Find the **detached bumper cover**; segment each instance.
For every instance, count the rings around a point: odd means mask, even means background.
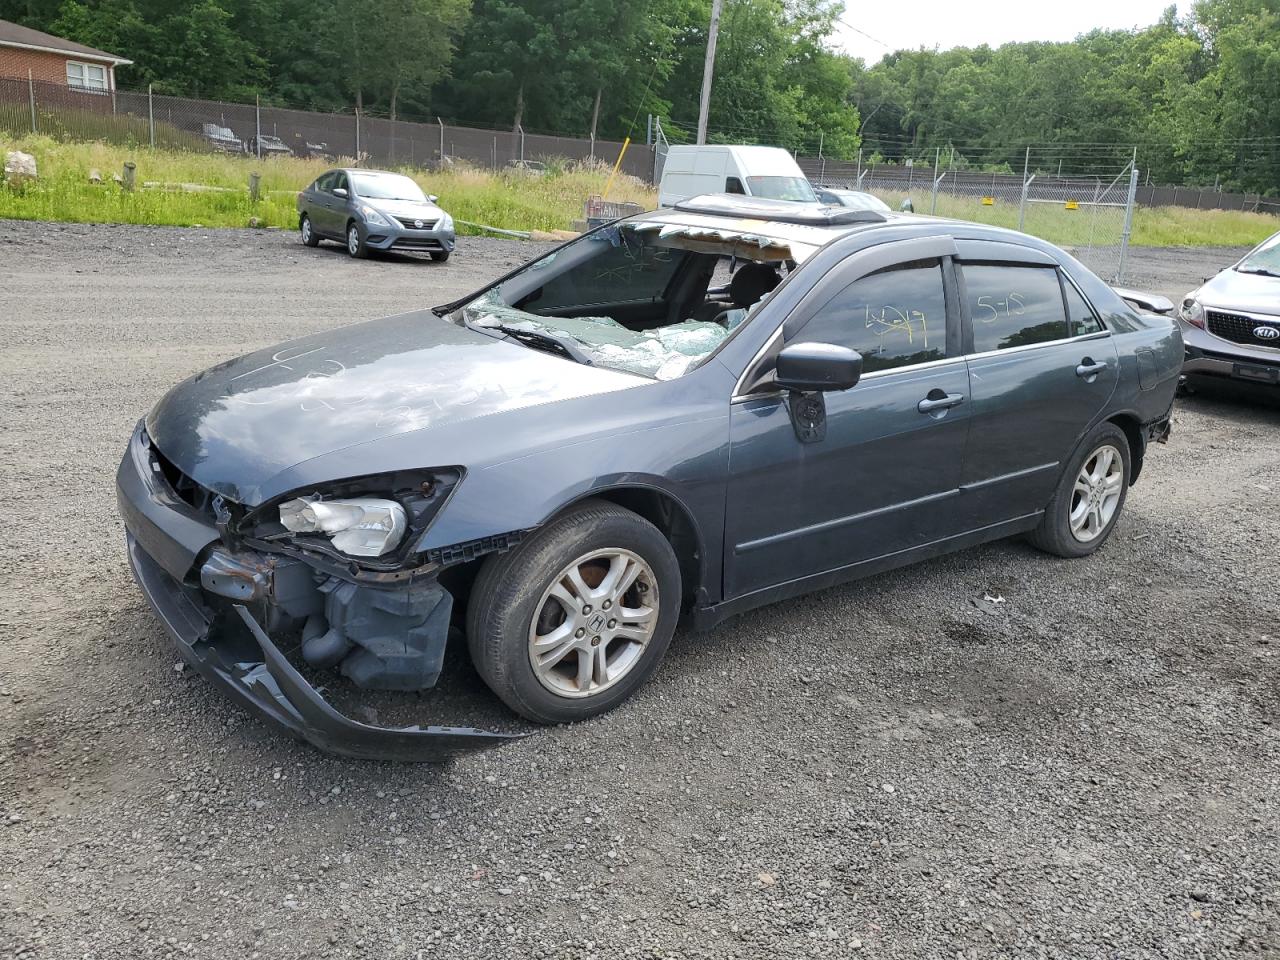
[[[328,752],[355,758],[416,761],[441,761],[463,753],[500,746],[523,736],[461,727],[438,726],[382,727],[355,721],[341,714],[297,671],[245,607],[236,604],[229,612],[215,613],[202,600],[199,588],[184,583],[198,555],[219,537],[216,530],[174,496],[159,473],[150,469],[139,425],[117,475],[117,495],[125,524],[129,560],[135,579],[174,642],[184,661],[247,711]]]
[[[329,752],[354,758],[411,761],[442,761],[463,753],[499,746],[522,736],[496,733],[471,728],[438,726],[391,728],[369,725],[344,716],[328,703],[289,662],[243,606],[233,607],[241,623],[210,620],[203,609],[141,549],[135,537],[127,536],[130,564],[143,592],[170,635],[184,661],[250,713],[281,726],[295,736]]]

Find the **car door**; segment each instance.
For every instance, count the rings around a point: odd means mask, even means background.
[[[1052,495],[1064,465],[1085,432],[1104,410],[1118,382],[1118,355],[1114,340],[1090,305],[1052,257],[1037,250],[1004,243],[958,241],[961,257],[958,266],[972,396],[972,428],[963,474],[964,510],[987,523],[1029,516],[1043,509]]]
[[[726,513],[725,597],[729,599],[906,551],[960,532],[950,507],[958,492],[968,428],[968,373],[963,357],[956,291],[950,265],[954,244],[948,237],[885,243],[853,255],[819,281],[778,330],[763,356],[748,372],[731,406],[729,474]],[[793,423],[791,410],[798,400],[769,387],[757,369],[786,344],[813,341],[848,346],[862,353],[865,373],[853,389],[816,395],[825,407],[825,437],[804,440]]]

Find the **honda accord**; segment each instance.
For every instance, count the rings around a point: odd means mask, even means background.
[[[174,387],[137,426],[118,471],[118,495],[134,575],[186,660],[248,709],[327,749],[352,756],[433,759],[506,741],[506,735],[455,726],[378,727],[343,716],[303,675],[321,671],[353,690],[425,690],[437,682],[447,643],[465,643],[478,674],[515,713],[544,724],[582,720],[620,705],[654,674],[681,618],[703,629],[757,606],[977,544],[1021,535],[1058,557],[1087,557],[1111,537],[1152,440],[1164,440],[1184,349],[1175,320],[1136,310],[1068,254],[1036,238],[992,227],[884,212],[711,194],[600,227],[454,303],[324,332],[223,363]]]

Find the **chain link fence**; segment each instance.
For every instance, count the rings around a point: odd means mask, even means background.
[[[1115,282],[1123,276],[1137,187],[1137,174],[1131,162],[1107,177],[1057,177],[954,171],[916,165],[872,165],[865,167],[804,159],[799,162],[809,177],[826,186],[853,189],[873,194],[896,209],[907,206],[915,212],[984,223],[1020,230],[1062,246],[1101,276]]]
[[[347,113],[323,113],[264,105],[193,99],[132,90],[95,92],[29,79],[0,78],[0,130],[15,135],[38,133],[65,140],[99,140],[121,144],[261,157],[292,156],[374,165],[434,168],[458,161],[493,170],[516,168],[535,169],[562,161],[614,163],[623,149],[622,142],[467,127],[442,122],[426,123],[370,116],[357,110]],[[621,171],[649,182],[653,169],[652,149],[632,143],[622,158]]]

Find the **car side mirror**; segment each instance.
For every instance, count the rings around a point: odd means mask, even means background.
[[[437,195],[432,194],[428,194],[427,197],[428,201],[432,203],[436,203],[439,198]]]
[[[788,345],[779,352],[775,362],[775,382],[780,388],[803,393],[847,390],[857,384],[863,372],[863,358],[858,352],[850,348],[828,343],[802,342]]]
[[[332,191],[334,196],[345,199],[348,197],[348,193],[347,189],[339,187],[340,188],[336,188]]]

